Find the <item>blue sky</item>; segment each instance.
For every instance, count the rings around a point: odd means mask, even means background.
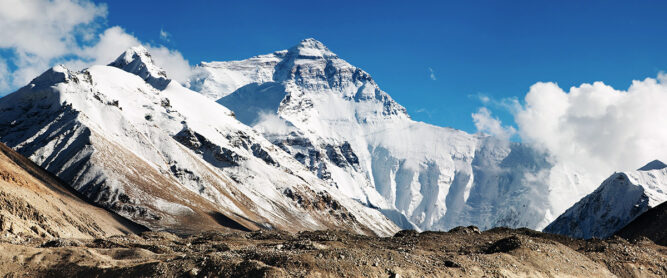
[[[408,109],[414,119],[473,132],[475,128],[471,116],[482,104],[476,96],[484,95],[497,100],[515,97],[521,100],[531,85],[539,81],[553,81],[565,89],[586,82],[603,81],[618,89],[626,89],[632,80],[655,76],[667,67],[667,21],[664,15],[667,3],[660,1],[615,2],[611,1],[464,1],[451,3],[442,1],[134,1],[93,1],[107,4],[107,16],[95,23],[101,28],[120,26],[128,33],[145,42],[178,50],[192,65],[202,61],[241,59],[290,47],[306,37],[313,37],[321,41],[341,57],[370,73],[383,89]],[[512,116],[498,107],[491,107],[496,115],[507,124],[513,123]],[[0,49],[0,57],[10,60],[8,51]],[[169,40],[163,40],[159,34],[162,29],[169,34]]]

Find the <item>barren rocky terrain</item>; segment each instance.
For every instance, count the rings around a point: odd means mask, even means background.
[[[499,228],[480,233],[475,227],[460,227],[448,232],[426,232],[402,231],[391,237],[371,237],[335,231],[321,231],[292,234],[270,231],[242,232],[208,232],[185,237],[163,232],[146,232],[139,235],[114,236],[95,239],[35,239],[20,243],[0,242],[0,275],[11,277],[206,277],[616,277],[665,277],[667,273],[667,248],[646,240],[630,242],[617,237],[607,240],[575,240],[525,229],[509,229]]]

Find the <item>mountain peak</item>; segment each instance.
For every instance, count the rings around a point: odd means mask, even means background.
[[[659,160],[653,160],[644,166],[638,169],[639,171],[643,171],[656,170],[667,168],[667,165],[662,162]]]
[[[31,86],[42,87],[47,87],[60,82],[65,82],[70,79],[71,74],[70,70],[61,64],[52,67],[40,75],[36,77],[30,82]]]
[[[122,54],[113,62],[109,64],[109,66],[116,67],[125,71],[136,75],[144,79],[148,83],[159,90],[165,89],[171,80],[167,77],[166,72],[155,64],[149,51],[143,46],[139,45],[140,46],[131,47]]]
[[[306,38],[299,43],[299,46],[305,47],[307,48],[324,49],[328,50],[324,44],[317,40],[313,38]]]
[[[309,57],[318,57],[337,56],[327,48],[324,44],[317,40],[313,38],[306,38],[293,47],[288,50],[289,53],[294,53],[300,56]]]

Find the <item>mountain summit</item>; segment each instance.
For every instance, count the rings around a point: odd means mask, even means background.
[[[370,121],[379,118],[390,117],[409,118],[406,110],[386,93],[380,89],[368,73],[342,60],[322,43],[314,39],[306,39],[290,49],[253,57],[243,61],[218,62],[202,63],[194,69],[196,73],[189,83],[189,87],[230,108],[237,104],[250,108],[250,113],[236,112],[241,115],[241,121],[251,125],[264,110],[272,110],[279,105],[285,110],[307,110],[322,117],[335,118],[340,114],[347,116],[351,113],[358,119]],[[347,105],[349,101],[364,103],[364,105]],[[253,99],[252,103],[241,99]],[[253,89],[258,86],[262,86],[260,90]],[[321,102],[323,107],[317,107]],[[355,111],[342,111],[351,109]],[[229,95],[236,92],[234,96]]]
[[[663,161],[658,160],[654,160],[648,163],[644,166],[638,169],[638,171],[644,171],[657,170],[665,168],[667,168],[667,165],[662,162]]]
[[[303,58],[304,57],[322,58],[327,57],[336,57],[336,55],[327,48],[324,44],[317,40],[313,38],[308,38],[303,40],[298,44],[286,51],[291,54],[295,54]]]
[[[116,67],[125,71],[139,76],[156,89],[161,90],[167,87],[167,86],[171,80],[167,78],[166,72],[155,64],[148,50],[143,46],[139,45],[128,49],[108,66]]]

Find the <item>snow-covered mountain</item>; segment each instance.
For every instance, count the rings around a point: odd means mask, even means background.
[[[638,216],[650,209],[659,205],[667,200],[667,165],[656,160],[635,171],[621,172],[615,173],[608,178],[593,192],[583,198],[561,215],[552,223],[543,230],[546,232],[554,233],[581,238],[606,238],[625,226]]]
[[[268,139],[291,155],[332,186],[369,207],[376,207],[403,228],[417,227],[426,230],[448,229],[460,225],[476,225],[482,228],[500,226],[542,228],[574,202],[593,189],[581,188],[574,173],[553,168],[546,155],[523,144],[504,142],[488,136],[435,126],[411,120],[405,109],[380,88],[368,73],[344,61],[317,40],[307,38],[292,48],[239,61],[201,63],[187,86],[232,110],[240,121],[253,127]]]
[[[0,140],[67,182],[77,190],[98,203],[150,228],[185,232],[218,228],[222,226],[243,229],[274,228],[289,231],[335,228],[370,234],[388,235],[398,230],[395,225],[376,210],[364,206],[340,193],[323,182],[294,158],[236,119],[231,111],[167,78],[166,73],[153,64],[150,54],[141,46],[129,50],[108,66],[95,66],[79,72],[73,72],[62,66],[53,67],[16,92],[0,99]]]

